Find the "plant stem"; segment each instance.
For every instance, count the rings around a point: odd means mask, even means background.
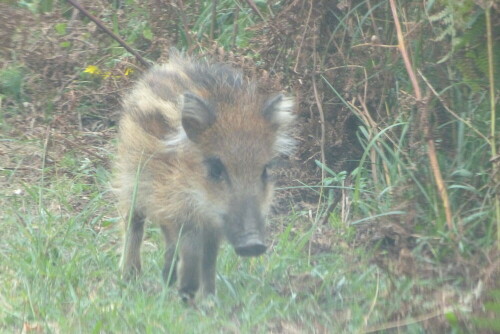
[[[213,41],[214,39],[214,34],[216,26],[217,20],[217,0],[212,0],[212,17],[210,29],[210,40]]]
[[[496,150],[496,122],[495,99],[494,65],[493,42],[492,38],[490,9],[489,7],[485,9],[486,20],[487,40],[488,64],[488,73],[489,79],[491,118],[491,137],[490,142],[491,150],[491,154],[493,162],[493,170],[495,165],[499,163],[494,161],[497,153]],[[500,200],[497,192],[495,195],[495,214],[497,226],[497,246],[500,250]],[[496,175],[495,171],[494,169],[492,175]]]
[[[427,152],[429,160],[439,194],[443,203],[443,207],[445,211],[447,225],[450,230],[453,230],[452,215],[449,200],[446,188],[440,169],[433,138],[430,134],[430,128],[428,120],[428,104],[424,101],[420,87],[414,70],[413,69],[410,58],[406,49],[405,42],[397,12],[395,0],[389,0],[398,38],[398,47],[400,51],[407,71],[414,89],[418,112],[423,113],[424,124],[424,130],[428,148]]]

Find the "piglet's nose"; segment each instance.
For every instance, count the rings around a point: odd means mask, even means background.
[[[266,251],[267,247],[266,246],[262,241],[255,237],[251,237],[237,247],[235,247],[235,250],[238,255],[248,257],[254,256],[258,256],[262,254]]]

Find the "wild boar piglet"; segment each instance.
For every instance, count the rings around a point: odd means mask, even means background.
[[[143,237],[145,219],[160,225],[166,242],[166,250],[163,277],[170,284],[178,279],[181,295],[187,299],[193,298],[200,287],[204,295],[215,293],[216,261],[220,241],[225,237],[240,256],[258,256],[266,251],[264,221],[272,199],[273,183],[269,174],[270,163],[277,157],[290,154],[293,144],[290,133],[294,118],[292,111],[294,104],[292,99],[281,94],[261,94],[255,84],[245,79],[240,72],[227,65],[194,60],[179,55],[173,57],[168,64],[156,66],[146,73],[123,102],[123,112],[119,127],[118,151],[114,173],[114,185],[125,227],[125,238],[121,265],[124,277],[130,278],[141,271],[140,249]]]

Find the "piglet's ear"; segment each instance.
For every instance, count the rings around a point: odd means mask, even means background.
[[[200,135],[206,130],[213,125],[216,119],[216,115],[214,109],[202,98],[189,92],[183,93],[182,108],[182,125],[186,133],[188,138],[194,142],[198,141]]]
[[[292,98],[286,97],[282,94],[279,94],[269,99],[265,104],[262,111],[264,118],[277,128],[283,128],[289,126],[293,121],[295,117],[292,113],[292,110],[294,106],[294,102]]]
[[[292,125],[295,119],[295,117],[292,111],[294,106],[294,102],[292,98],[286,97],[281,94],[278,94],[267,101],[263,106],[262,113],[265,119],[270,122],[276,133],[276,139],[274,145],[274,149],[277,153],[287,155],[292,153],[295,145],[295,141],[290,134]]]

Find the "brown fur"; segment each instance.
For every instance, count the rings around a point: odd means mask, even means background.
[[[292,142],[286,135],[293,118],[291,113],[292,101],[280,95],[270,98],[258,94],[255,85],[244,80],[240,73],[226,66],[193,61],[176,56],[169,64],[158,66],[148,72],[124,101],[119,131],[119,141],[114,184],[119,200],[119,207],[125,222],[125,242],[122,261],[122,271],[127,278],[141,271],[140,251],[145,219],[160,225],[167,244],[164,278],[170,282],[179,279],[181,293],[191,299],[200,286],[205,294],[215,293],[215,266],[220,240],[225,235],[241,255],[255,256],[265,251],[263,221],[272,199],[272,182],[268,180],[266,168],[271,160],[278,155],[288,153]]]

